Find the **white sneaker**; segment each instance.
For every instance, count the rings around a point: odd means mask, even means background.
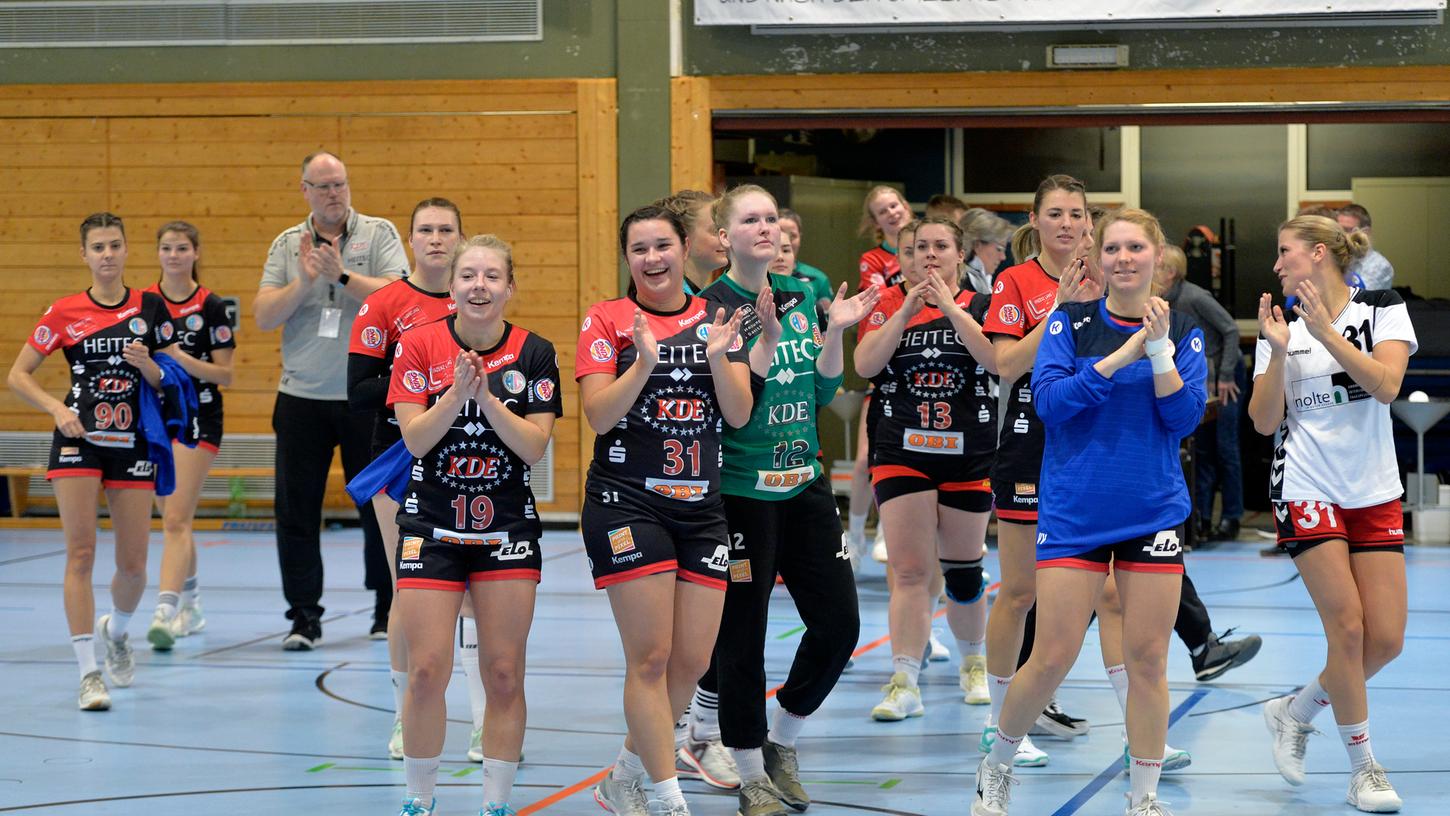
[[[1129,801],[1128,807],[1125,811],[1125,816],[1174,816],[1160,800],[1155,793],[1148,793],[1134,806],[1131,801],[1132,793],[1125,794]]]
[[[469,747],[466,753],[466,757],[469,761],[477,763],[482,763],[484,756],[481,745],[482,728],[478,727],[471,730]]]
[[[170,651],[175,644],[176,636],[172,628],[172,620],[167,618],[159,607],[155,612],[147,632],[147,639],[155,651]]]
[[[604,777],[595,787],[593,792],[596,801],[601,807],[617,816],[649,816],[647,801],[642,785],[642,780],[638,778],[623,780],[616,779],[611,772]]]
[[[985,655],[968,655],[963,658],[962,664],[959,670],[959,685],[965,693],[964,702],[970,705],[988,705],[991,701],[988,689]]]
[[[860,541],[855,540],[848,532],[843,532],[842,537],[842,547],[848,558],[850,563],[853,575],[859,574],[864,546],[864,539]]]
[[[684,743],[677,750],[677,772],[682,776],[699,779],[712,787],[723,790],[739,790],[742,780],[732,757],[720,739],[706,740],[696,740],[688,736]]]
[[[112,640],[108,634],[109,613],[100,616],[94,630],[106,647],[104,663],[105,670],[112,684],[120,688],[130,687],[134,680],[134,656],[129,641],[129,634],[124,632],[119,639]]]
[[[990,766],[988,758],[984,758],[976,771],[976,794],[970,811],[972,816],[1008,816],[1012,783],[1016,785],[1017,781],[1013,776],[1011,768],[1005,765]]]
[[[1031,741],[1030,736],[1025,736],[1015,751],[1012,763],[1014,767],[1043,767],[1049,764],[1050,756],[1039,748]],[[997,728],[991,725],[984,727],[978,746],[979,751],[984,754],[990,754],[996,738]]]
[[[1192,754],[1186,750],[1173,747],[1165,743],[1164,754],[1161,766],[1161,772],[1179,771],[1192,765]],[[1124,745],[1123,761],[1125,769],[1131,767],[1130,749],[1125,735],[1123,739]]]
[[[951,654],[947,647],[940,639],[940,629],[932,628],[929,640],[929,656],[928,658],[930,662],[942,662],[950,660]]]
[[[881,688],[887,694],[882,701],[872,709],[871,716],[875,721],[899,721],[912,717],[921,717],[924,711],[919,688],[907,684],[906,675],[900,671],[892,675],[890,682]]]
[[[1276,768],[1290,785],[1299,786],[1305,782],[1304,759],[1309,735],[1315,730],[1311,724],[1297,722],[1289,716],[1288,709],[1292,699],[1291,695],[1274,699],[1265,704],[1263,711],[1264,721],[1272,737],[1271,749]]]
[[[111,706],[111,700],[100,671],[92,671],[84,676],[80,682],[78,701],[79,710],[90,711],[102,711],[109,710]]]
[[[200,602],[181,606],[171,622],[173,634],[178,638],[185,637],[201,632],[206,627],[206,622]]]
[[[432,816],[436,807],[436,798],[432,800],[425,805],[421,798],[411,798],[404,801],[399,812],[399,816]]]
[[[888,557],[886,543],[884,535],[884,528],[879,522],[876,528],[875,537],[871,551],[872,559],[880,563],[886,563]]]
[[[403,729],[400,717],[396,718],[393,725],[387,747],[388,753],[391,760],[404,760],[404,754]]]
[[[1398,812],[1402,806],[1402,801],[1390,783],[1384,769],[1376,763],[1371,764],[1354,773],[1350,781],[1346,802],[1363,812],[1378,813],[1389,813]]]

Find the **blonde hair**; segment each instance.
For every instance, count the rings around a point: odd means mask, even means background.
[[[668,209],[677,214],[688,232],[693,231],[703,211],[707,211],[716,199],[714,195],[700,190],[684,189],[654,202],[654,206]]]
[[[778,203],[773,195],[763,187],[753,184],[742,184],[728,190],[711,205],[711,215],[715,227],[722,230],[728,228],[729,220],[738,199],[749,194],[760,194],[766,196],[778,209]]]
[[[904,208],[909,209],[909,205],[903,193],[895,187],[888,185],[877,185],[868,192],[863,201],[863,214],[857,233],[862,236],[872,235],[878,243],[884,241],[885,235],[877,225],[875,218],[871,211],[871,205],[878,198],[889,193],[896,196]]]
[[[1010,238],[1010,245],[1014,261],[1021,263],[1041,253],[1041,243],[1036,229],[1030,222],[1017,228]]]
[[[453,281],[459,261],[466,252],[472,249],[487,249],[499,252],[503,257],[507,273],[508,283],[514,283],[514,275],[511,245],[499,237],[493,234],[476,235],[457,245],[452,254],[449,264],[449,284]]]
[[[1170,284],[1183,279],[1186,275],[1186,255],[1183,249],[1171,244],[1164,247],[1160,268],[1165,272],[1165,283]]]
[[[1299,215],[1279,225],[1279,232],[1289,231],[1297,238],[1313,246],[1317,244],[1324,244],[1340,271],[1348,268],[1352,263],[1365,255],[1370,250],[1370,239],[1362,232],[1346,233],[1333,218],[1317,215]]]
[[[1099,256],[1103,242],[1103,235],[1109,226],[1118,222],[1125,222],[1133,224],[1141,228],[1151,243],[1161,250],[1167,243],[1159,221],[1148,211],[1136,208],[1124,208],[1107,213],[1095,224],[1093,237]]]

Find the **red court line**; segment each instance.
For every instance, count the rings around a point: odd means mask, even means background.
[[[549,796],[517,811],[517,816],[528,816],[548,808],[582,791],[599,783],[612,769],[612,765],[596,772],[589,777],[560,790]],[[871,642],[858,647],[852,654],[853,658],[871,651],[889,642],[891,636],[887,634]],[[773,699],[783,686],[779,685],[768,690],[766,694],[766,700]],[[933,620],[942,616],[948,611],[944,608],[933,614]]]

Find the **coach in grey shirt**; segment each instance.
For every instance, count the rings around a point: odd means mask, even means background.
[[[353,319],[367,295],[408,271],[408,261],[396,228],[389,220],[362,215],[352,210],[346,168],[337,156],[321,151],[307,157],[302,164],[301,193],[312,211],[306,220],[278,235],[269,250],[254,308],[257,325],[264,331],[282,326],[282,370],[272,423],[276,436],[276,535],[283,587],[292,626],[282,645],[289,650],[309,650],[321,644],[323,577],[320,541],[321,512],[334,448],[341,447],[344,473],[348,480],[369,463],[372,416],[348,411],[346,388],[348,347]],[[390,577],[371,504],[359,508],[364,534],[365,585],[377,593],[373,629],[385,631],[392,593]]]
[[[1367,254],[1356,260],[1345,271],[1345,281],[1352,286],[1359,286],[1366,290],[1380,290],[1392,288],[1394,272],[1392,265],[1388,259],[1371,246]],[[1346,233],[1361,232],[1372,239],[1372,219],[1367,209],[1357,204],[1350,204],[1337,211],[1336,220]]]

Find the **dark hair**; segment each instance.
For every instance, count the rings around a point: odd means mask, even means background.
[[[919,236],[920,231],[928,226],[942,226],[947,228],[957,246],[958,251],[964,249],[963,231],[958,223],[952,219],[940,216],[933,216],[925,218],[918,222],[914,236]]]
[[[803,228],[803,220],[797,211],[787,207],[782,207],[778,209],[778,221],[783,220],[789,220],[794,222],[798,228]]]
[[[621,255],[626,254],[627,250],[629,228],[636,223],[658,220],[667,222],[683,244],[687,241],[687,233],[680,216],[672,210],[662,206],[654,205],[648,205],[639,208],[628,214],[622,221],[619,233],[619,243]]]
[[[91,214],[82,221],[80,228],[81,245],[85,245],[89,231],[96,229],[112,227],[120,229],[123,240],[125,239],[125,230],[122,218],[112,213],[103,211]]]
[[[1369,211],[1361,205],[1352,203],[1339,209],[1338,213],[1354,217],[1358,222],[1360,229],[1367,229],[1372,227],[1372,222]]]
[[[301,170],[304,175],[313,160],[323,156],[329,156],[341,163],[342,161],[340,157],[330,151],[322,150],[308,154],[303,160],[301,166]]]
[[[1310,204],[1301,207],[1296,213],[1296,217],[1301,216],[1317,216],[1335,220],[1336,214],[1335,210],[1321,204]]]
[[[1086,208],[1086,189],[1084,183],[1076,178],[1066,174],[1055,174],[1047,177],[1039,184],[1034,196],[1032,212],[1036,213],[1041,209],[1042,203],[1047,193],[1057,190],[1061,190],[1082,195]]]
[[[173,232],[185,235],[195,249],[200,249],[199,231],[195,226],[185,220],[175,220],[164,224],[157,230],[156,239],[159,247],[161,240],[166,233]],[[191,274],[194,281],[199,280],[199,262],[194,260]]]
[[[425,208],[437,208],[449,210],[455,215],[456,223],[459,232],[462,233],[462,220],[461,213],[457,205],[445,198],[437,197],[430,197],[419,202],[414,208],[410,217],[410,234],[416,226],[416,215]]]
[[[926,208],[927,212],[929,213],[935,210],[944,210],[948,211],[969,209],[968,205],[964,201],[957,197],[952,195],[939,193],[934,195],[927,201]]]

